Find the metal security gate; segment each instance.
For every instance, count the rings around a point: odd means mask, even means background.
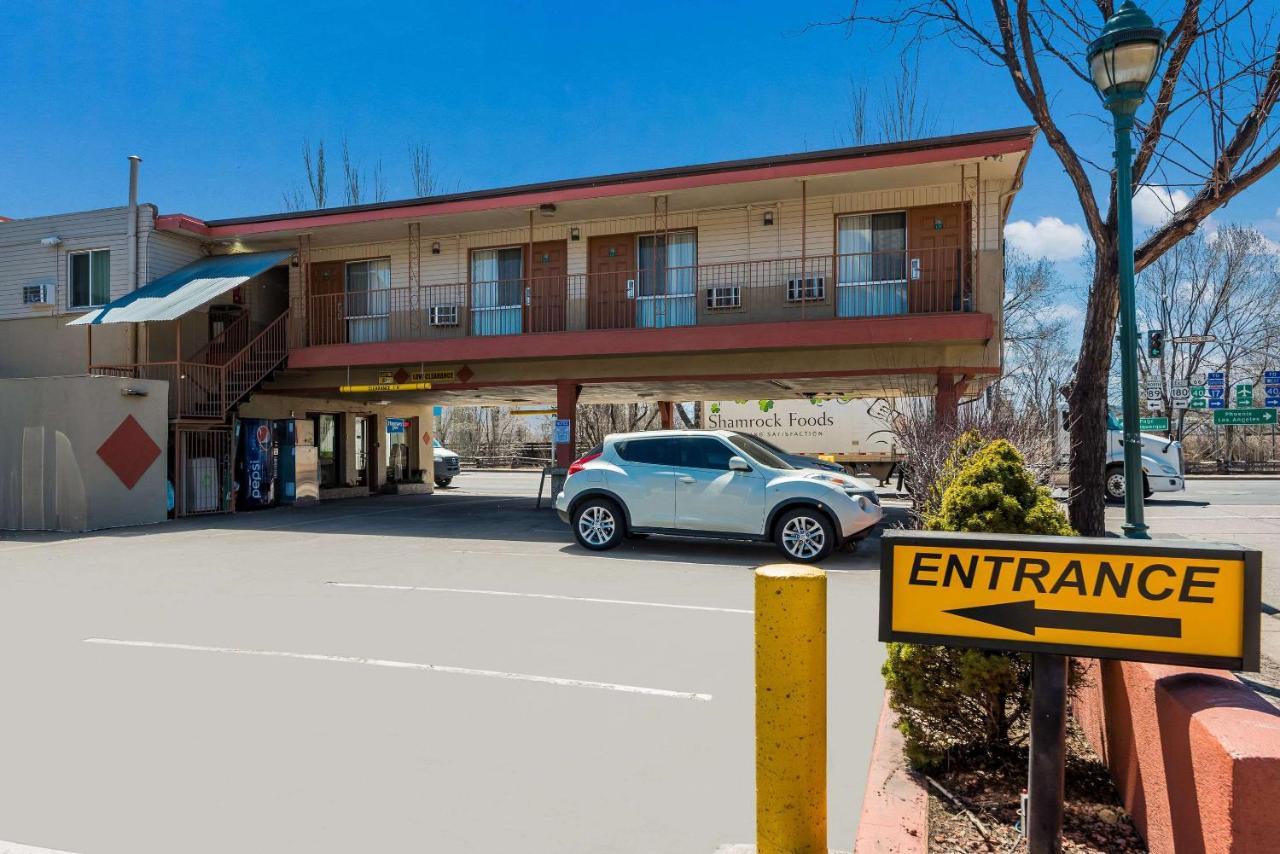
[[[233,433],[231,427],[224,425],[197,427],[179,425],[174,427],[174,455],[173,462],[174,512],[179,517],[204,514],[232,512],[233,508]]]

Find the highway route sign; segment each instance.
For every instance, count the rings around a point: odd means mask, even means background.
[[[1208,372],[1206,384],[1212,386],[1225,387],[1225,374],[1222,372]]]
[[[1175,384],[1171,386],[1171,401],[1174,409],[1187,409],[1191,396],[1191,389],[1189,385],[1183,384]]]
[[[1003,535],[892,530],[884,531],[881,558],[879,640],[1141,661],[1240,670],[1259,669],[1261,616],[1261,552],[1240,547],[1175,541]]]

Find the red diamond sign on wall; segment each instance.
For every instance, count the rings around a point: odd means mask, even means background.
[[[469,381],[474,376],[474,372],[467,365],[463,365],[456,373],[457,378],[460,382],[465,383]]]
[[[97,455],[130,491],[142,476],[161,454],[161,449],[151,438],[133,416],[129,414],[97,450]]]
[[[395,372],[394,377],[396,384],[404,384],[410,379],[410,375],[404,368],[400,368]]]

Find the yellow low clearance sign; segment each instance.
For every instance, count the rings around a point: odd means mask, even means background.
[[[1213,667],[1257,671],[1259,664],[1261,585],[1261,555],[1257,551],[1231,546],[1164,541],[891,531],[883,536],[879,639]]]

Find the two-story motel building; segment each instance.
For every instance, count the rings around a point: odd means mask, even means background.
[[[386,419],[404,418],[413,460],[429,459],[431,405],[555,405],[560,418],[571,418],[578,403],[656,401],[669,421],[671,403],[706,398],[772,398],[818,394],[933,395],[943,416],[999,374],[1004,222],[1034,140],[1034,128],[1015,129],[610,175],[338,208],[207,221],[142,205],[98,213],[103,236],[82,238],[50,217],[0,223],[0,272],[15,292],[0,295],[0,375],[22,374],[40,363],[56,371],[168,379],[173,432],[221,430],[233,417],[313,417],[332,448],[326,495],[367,490],[391,476],[379,447]],[[557,447],[557,464],[566,465],[576,453],[572,442]],[[61,227],[57,246],[40,242]]]

